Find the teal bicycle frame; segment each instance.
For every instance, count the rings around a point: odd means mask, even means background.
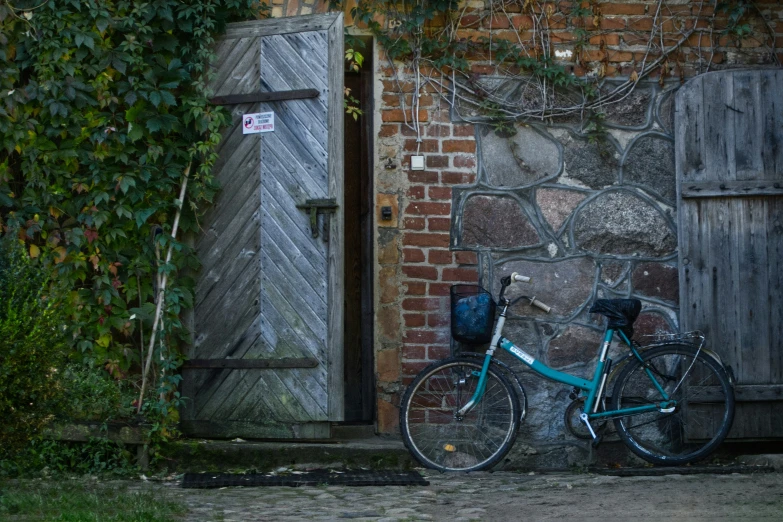
[[[609,327],[605,332],[604,340],[599,349],[599,359],[592,380],[588,380],[555,370],[531,356],[508,339],[501,336],[510,302],[506,301],[496,323],[492,341],[486,353],[476,389],[470,400],[457,412],[457,416],[463,416],[479,403],[485,391],[488,370],[495,351],[499,346],[540,375],[550,380],[572,386],[580,391],[580,396],[586,397],[583,412],[580,418],[588,427],[595,439],[595,435],[589,424],[588,419],[620,417],[654,411],[671,412],[676,405],[676,401],[671,399],[654,377],[650,368],[643,369],[662,396],[660,402],[636,407],[614,410],[598,411],[598,406],[604,393],[611,362],[607,356],[615,331]],[[617,330],[620,339],[628,345],[634,357],[642,362],[641,354],[621,330]]]

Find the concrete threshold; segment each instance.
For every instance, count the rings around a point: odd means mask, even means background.
[[[183,439],[166,443],[161,449],[159,465],[172,473],[246,470],[267,471],[283,468],[299,470],[331,468],[340,469],[391,469],[399,470],[410,469],[415,466],[414,460],[400,440],[374,436],[357,439],[335,439],[312,441],[266,441]]]

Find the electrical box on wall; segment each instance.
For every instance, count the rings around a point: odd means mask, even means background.
[[[424,156],[417,155],[411,157],[411,170],[424,170],[425,167]]]

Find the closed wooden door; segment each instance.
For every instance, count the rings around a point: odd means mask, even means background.
[[[218,103],[229,104],[234,124],[225,132],[215,173],[222,189],[204,221],[196,247],[203,265],[198,275],[193,318],[194,341],[183,374],[183,394],[186,398],[181,424],[184,432],[194,436],[266,438],[328,438],[330,422],[343,419],[343,248],[342,243],[343,221],[343,22],[342,13],[248,22],[230,25],[224,38],[218,44],[212,84]],[[243,114],[274,112],[274,131],[258,134],[243,134]],[[251,101],[271,98],[279,101]]]
[[[730,365],[736,378],[737,414],[730,438],[783,438],[783,71],[777,70],[715,72],[695,78],[681,88],[676,100],[676,162],[678,190],[681,321],[683,330],[701,329],[707,335],[707,347],[717,352],[726,364]]]

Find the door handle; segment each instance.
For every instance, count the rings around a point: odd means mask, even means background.
[[[336,212],[339,207],[336,202],[336,200],[332,198],[332,199],[307,199],[304,204],[297,205],[297,208],[302,209],[308,212],[310,220],[311,233],[313,238],[317,238],[319,235],[317,220],[318,214],[332,214]],[[328,227],[325,227],[325,234],[324,241],[328,241]]]

